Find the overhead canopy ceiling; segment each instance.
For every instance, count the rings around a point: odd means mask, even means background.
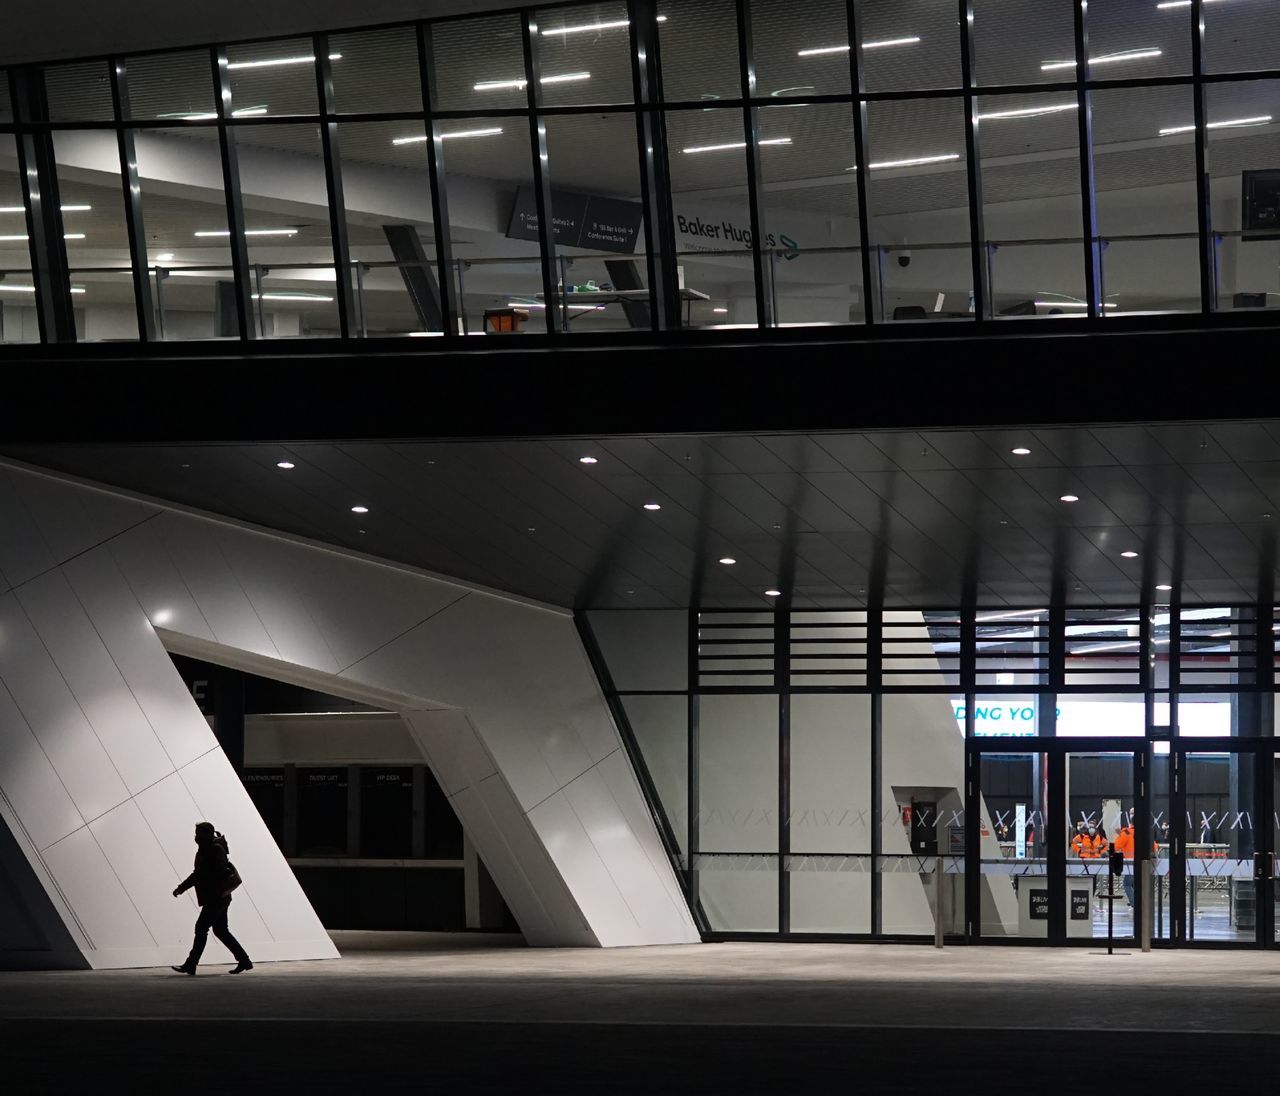
[[[7,446],[9,457],[553,603],[581,607],[767,606],[766,589],[780,589],[799,607],[850,607],[882,597],[890,607],[1038,606],[1052,599],[1056,583],[1069,605],[1132,605],[1163,583],[1180,589],[1184,603],[1215,605],[1251,601],[1274,573],[1274,530],[1280,510],[1280,421],[1014,430],[585,438],[470,442],[372,442],[162,446]]]

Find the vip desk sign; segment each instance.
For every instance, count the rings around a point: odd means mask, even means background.
[[[1029,915],[1032,920],[1049,920],[1049,898],[1047,889],[1032,889],[1029,893]]]
[[[554,243],[559,246],[580,247],[591,250],[629,254],[635,253],[642,219],[641,203],[556,190],[552,190]],[[531,187],[520,187],[517,193],[506,233],[508,238],[537,242],[540,235],[535,193]]]
[[[1088,892],[1072,891],[1070,895],[1070,920],[1083,920],[1087,921],[1091,919],[1090,906],[1091,896]]]

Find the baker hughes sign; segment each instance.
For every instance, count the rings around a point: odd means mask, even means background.
[[[749,224],[744,225],[731,218],[714,218],[695,215],[690,216],[677,212],[675,216],[677,236],[685,238],[677,243],[680,250],[691,249],[725,250],[735,245],[747,248],[752,247],[752,234]],[[784,233],[767,232],[764,238],[763,246],[768,249],[786,248],[794,252],[800,245]],[[785,258],[794,259],[796,254],[786,254]]]

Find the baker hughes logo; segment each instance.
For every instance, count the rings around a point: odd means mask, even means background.
[[[681,214],[676,214],[678,232],[682,235],[725,244],[739,244],[745,248],[752,247],[752,233],[749,227],[741,227],[727,218],[718,222],[697,217],[687,217]],[[785,261],[791,261],[799,257],[801,245],[783,233],[767,233],[763,245],[770,250],[780,250]]]

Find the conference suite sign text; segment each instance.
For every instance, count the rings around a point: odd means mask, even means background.
[[[625,254],[635,253],[642,220],[642,207],[639,203],[554,190],[552,194],[554,242],[558,245]],[[537,241],[539,225],[535,193],[531,187],[521,187],[517,194],[506,234],[508,238]]]

